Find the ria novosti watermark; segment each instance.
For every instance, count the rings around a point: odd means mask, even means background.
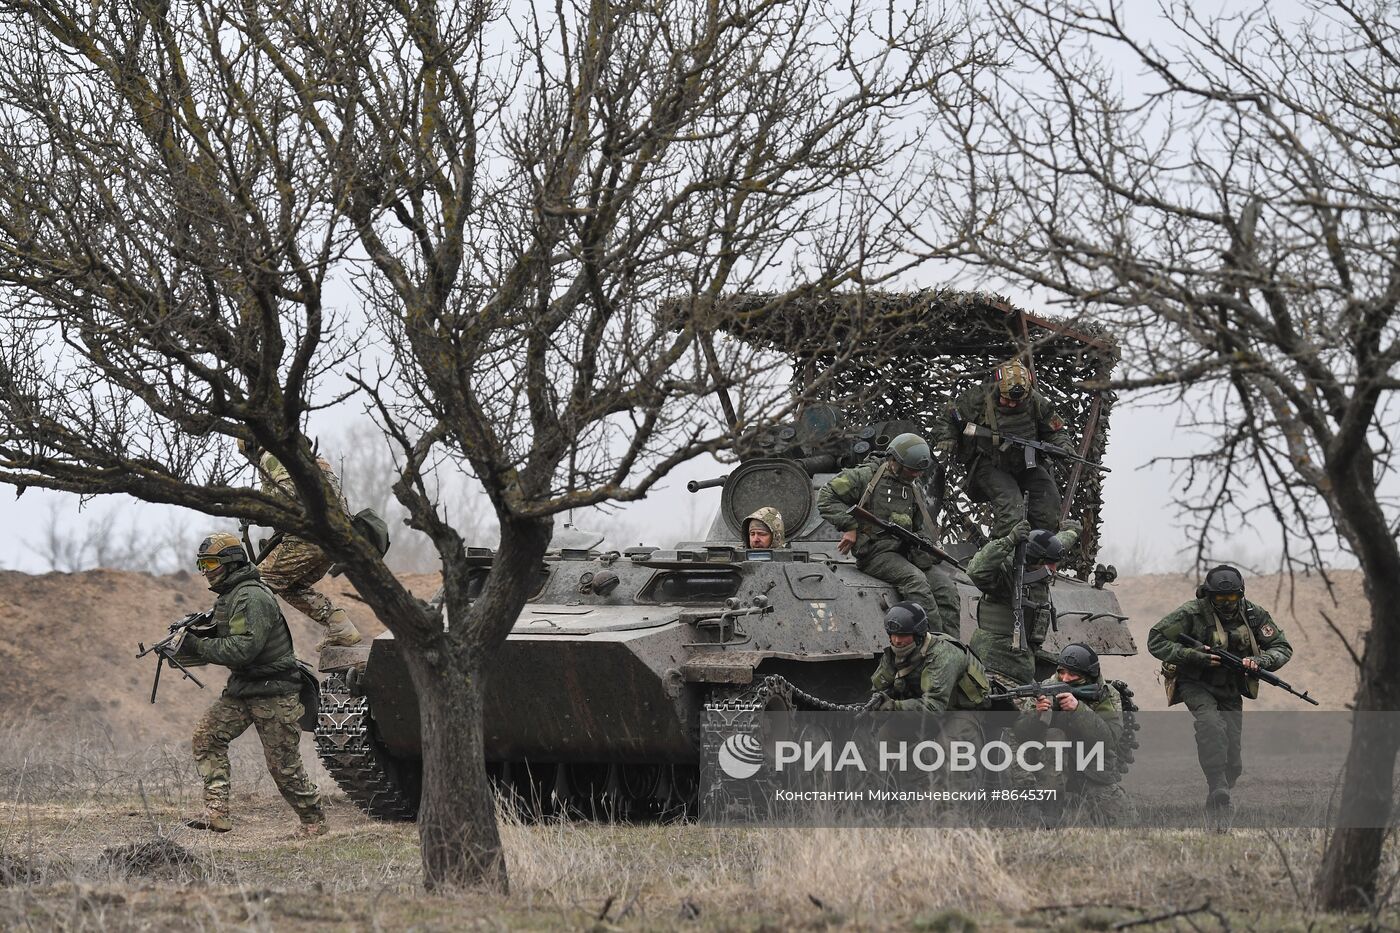
[[[1198,762],[1193,720],[1187,711],[1138,712],[1136,729],[1124,740],[1122,734],[1094,739],[1076,735],[1071,723],[1043,716],[1029,728],[1026,715],[1013,713],[930,715],[907,713],[761,713],[717,736],[712,729],[702,762],[701,817],[706,820],[813,825],[1046,825],[1045,814],[1053,812],[1056,826],[1102,821],[1094,803],[1111,797],[1116,825],[1151,827],[1202,827],[1207,787]],[[1340,819],[1335,800],[1355,715],[1386,716],[1400,730],[1400,713],[1290,712],[1259,711],[1236,714],[1242,732],[1244,770],[1233,792],[1235,827],[1388,826],[1394,819],[1388,811]]]

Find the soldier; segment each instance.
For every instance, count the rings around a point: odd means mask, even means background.
[[[922,711],[942,714],[941,735],[944,741],[967,741],[976,744],[981,736],[977,720],[968,713],[984,707],[989,681],[981,663],[963,644],[946,635],[929,631],[929,617],[920,603],[907,601],[892,606],[887,613],[884,622],[890,645],[884,651],[872,680],[872,689],[882,697],[873,709],[887,711]],[[950,786],[964,788],[971,784],[971,773],[950,771]]]
[[[991,382],[963,393],[949,410],[947,419],[934,424],[935,445],[945,456],[954,454],[966,467],[969,495],[973,501],[990,501],[994,516],[991,536],[1003,537],[1020,521],[1028,518],[1034,527],[1058,531],[1061,497],[1055,479],[1044,464],[1026,467],[1026,451],[1022,447],[1000,441],[1000,433],[1047,442],[1070,453],[1075,453],[1064,422],[1044,396],[1034,389],[1034,375],[1024,363],[1013,359],[996,368]],[[1022,495],[1029,493],[1029,514]]]
[[[839,473],[818,492],[817,503],[822,517],[843,533],[837,548],[841,553],[854,552],[860,570],[896,586],[901,599],[919,602],[944,633],[956,638],[960,632],[961,604],[956,585],[928,553],[908,547],[877,527],[863,527],[846,512],[850,505],[861,504],[878,517],[916,532],[933,532],[933,523],[918,479],[933,463],[928,445],[915,433],[902,433],[892,440],[887,460],[872,460]]]
[[[326,636],[317,646],[318,651],[331,646],[353,646],[363,639],[345,611],[335,606],[328,597],[314,589],[313,585],[325,576],[332,564],[328,556],[315,544],[290,534],[284,535],[258,565],[263,583],[293,607],[326,629]],[[256,462],[262,479],[261,492],[295,501],[296,490],[287,470],[273,454],[262,452],[240,440],[238,449]],[[340,507],[348,513],[348,506],[343,497],[339,481],[327,460],[317,457],[317,463],[325,476]]]
[[[228,744],[252,725],[256,727],[274,783],[301,820],[299,835],[323,835],[327,826],[318,791],[305,772],[299,752],[303,708],[299,698],[301,682],[289,630],[271,591],[264,585],[237,537],[221,532],[205,538],[197,551],[197,566],[217,595],[210,627],[198,633],[191,630],[181,642],[178,656],[182,662],[218,664],[231,670],[223,695],[207,710],[195,729],[192,745],[196,763],[204,783],[205,813],[186,822],[192,827],[221,833],[231,830]]]
[[[1017,722],[1014,731],[1016,741],[1068,741],[1090,745],[1101,742],[1105,750],[1103,771],[1067,772],[1055,770],[1053,755],[1040,762],[1043,766],[1037,777],[1023,771],[1016,774],[1018,785],[1026,783],[1022,775],[1030,778],[1029,784],[1056,790],[1058,795],[1046,814],[1054,816],[1068,804],[1079,803],[1091,820],[1108,825],[1119,823],[1132,811],[1132,806],[1120,783],[1119,750],[1124,727],[1122,699],[1116,688],[1103,680],[1098,655],[1084,643],[1071,643],[1061,650],[1055,675],[1043,684],[1093,685],[1100,688],[1099,700],[1083,701],[1069,693],[1035,698],[1034,708]]]
[[[1242,772],[1241,749],[1242,697],[1257,698],[1259,680],[1220,666],[1219,657],[1200,649],[1184,645],[1180,640],[1183,635],[1236,654],[1250,670],[1277,671],[1292,657],[1292,647],[1267,610],[1245,599],[1242,575],[1234,566],[1222,565],[1210,569],[1195,596],[1151,627],[1148,638],[1148,651],[1162,662],[1170,706],[1184,702],[1193,715],[1198,759],[1208,784],[1207,810],[1222,811],[1231,808],[1230,792]]]
[[[748,548],[753,549],[780,549],[785,547],[785,530],[782,515],[776,508],[765,506],[756,510],[744,520],[743,525]]]
[[[970,640],[970,647],[988,669],[1015,684],[1025,684],[1035,679],[1037,652],[1047,636],[1053,619],[1049,585],[1059,560],[1077,543],[1082,525],[1075,521],[1067,521],[1063,530],[1055,534],[1046,529],[1031,530],[1029,521],[1022,520],[1005,536],[992,539],[978,551],[968,563],[967,575],[983,594],[977,605],[977,628]],[[1023,648],[1016,648],[1014,636],[1014,608],[1012,600],[1016,546],[1022,541],[1026,542],[1021,597],[1023,625]]]

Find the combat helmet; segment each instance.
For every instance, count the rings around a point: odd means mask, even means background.
[[[1031,369],[1018,359],[1013,359],[1004,363],[994,371],[994,380],[1001,398],[1013,401],[1020,401],[1030,395],[1034,379]]]
[[[1057,661],[1058,666],[1076,674],[1096,680],[1101,676],[1101,669],[1098,655],[1091,647],[1081,642],[1075,642],[1067,645],[1061,651]]]
[[[1230,565],[1219,565],[1207,571],[1204,582],[1196,590],[1197,598],[1209,598],[1217,609],[1228,615],[1233,615],[1237,610],[1244,597],[1245,587],[1241,572]]]
[[[215,569],[215,567],[248,562],[248,557],[240,540],[235,536],[227,532],[215,532],[203,539],[197,551],[196,562],[198,569],[202,572]]]
[[[923,473],[932,466],[932,456],[930,448],[926,441],[920,436],[911,432],[898,434],[890,443],[889,450],[890,455],[900,466]]]
[[[927,613],[923,606],[914,602],[904,601],[890,607],[885,616],[884,625],[887,634],[913,635],[917,640],[927,634],[929,630]]]
[[[1058,563],[1065,556],[1065,547],[1062,541],[1052,532],[1047,529],[1035,529],[1028,535],[1025,553],[1025,561],[1027,565]]]

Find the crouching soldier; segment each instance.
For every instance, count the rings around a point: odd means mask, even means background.
[[[1029,741],[1074,743],[1069,754],[1060,759],[1048,754],[1041,756],[1039,773],[1016,770],[1012,776],[1018,787],[1032,786],[1055,791],[1056,797],[1043,810],[1050,822],[1057,822],[1060,813],[1077,805],[1090,821],[1111,826],[1130,819],[1133,807],[1121,785],[1119,754],[1124,727],[1122,698],[1115,687],[1103,680],[1098,656],[1087,644],[1071,643],[1061,651],[1055,676],[1043,682],[1045,686],[1066,685],[1095,688],[1092,699],[1082,699],[1071,693],[1039,696],[1035,701],[1034,708],[1018,719],[1013,731],[1018,744]],[[1103,757],[1093,759],[1102,766],[1080,772],[1073,767],[1077,757],[1074,748],[1093,749],[1101,744]]]
[[[305,772],[299,752],[303,708],[298,696],[301,682],[289,630],[271,591],[264,585],[237,537],[227,533],[215,533],[204,539],[197,552],[197,566],[216,594],[211,627],[200,633],[191,630],[180,643],[178,658],[184,663],[208,663],[228,667],[231,671],[223,695],[208,709],[196,727],[192,743],[195,760],[204,783],[205,814],[186,823],[193,828],[222,832],[231,830],[229,744],[251,725],[256,728],[273,782],[300,819],[300,835],[318,836],[326,831],[325,817],[317,788]]]
[[[923,607],[915,602],[901,602],[889,608],[884,621],[889,643],[872,678],[872,687],[879,699],[873,709],[888,711],[920,711],[940,714],[942,742],[963,741],[978,745],[981,738],[979,724],[970,711],[983,709],[990,683],[979,660],[963,644],[943,634],[930,631],[928,617]],[[964,790],[973,784],[971,772],[950,772],[949,787]]]

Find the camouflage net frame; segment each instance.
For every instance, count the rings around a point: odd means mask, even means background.
[[[810,299],[778,301],[766,294],[743,294],[722,299],[726,330],[742,340],[787,354],[793,362],[795,391],[843,409],[847,427],[891,421],[910,421],[925,433],[935,420],[945,417],[955,398],[970,387],[989,382],[997,365],[1019,354],[1034,369],[1035,385],[1065,420],[1080,455],[1101,464],[1115,394],[1085,386],[1106,383],[1120,356],[1118,346],[1101,325],[1081,320],[1059,320],[1031,313],[994,293],[945,288],[903,293],[869,291]],[[1103,473],[1058,460],[1050,465],[1064,496],[1075,485],[1070,515],[1082,520],[1085,531],[1079,547],[1060,569],[1087,580],[1094,567],[1100,540]],[[946,495],[942,515],[945,539],[958,538],[980,544],[986,540],[990,514],[988,505],[969,501],[962,464],[948,463]],[[835,370],[832,338],[841,339],[841,320],[859,321],[861,347]],[[817,372],[830,376],[830,387],[815,393],[807,389]]]

